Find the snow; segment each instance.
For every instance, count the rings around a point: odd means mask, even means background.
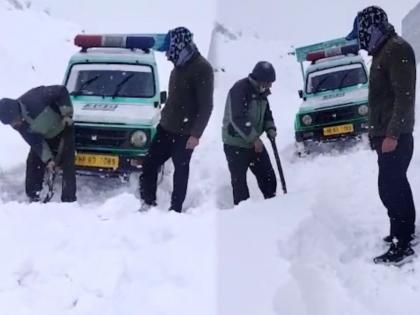
[[[24,174],[27,146],[11,128],[0,126],[2,152],[0,158],[0,244],[3,253],[0,267],[0,315],[107,314],[157,315],[176,314],[229,315],[234,314],[295,315],[375,315],[418,314],[418,298],[420,287],[419,260],[400,268],[373,265],[371,258],[386,250],[380,239],[389,232],[386,212],[379,199],[376,184],[377,170],[375,154],[364,143],[344,151],[315,155],[301,160],[294,156],[293,120],[299,104],[297,90],[301,88],[300,68],[293,56],[288,55],[292,41],[288,38],[259,38],[245,30],[234,40],[216,34],[212,41],[217,43],[217,54],[212,61],[217,69],[214,112],[198,148],[193,156],[185,214],[168,213],[172,181],[170,164],[158,191],[159,206],[146,213],[137,213],[140,204],[136,195],[136,179],[125,185],[117,181],[88,178],[79,179],[77,204],[58,203],[59,191],[50,204],[27,204],[24,195]],[[279,135],[277,141],[288,187],[288,195],[283,195],[279,186],[277,198],[264,201],[254,178],[249,176],[250,200],[233,209],[230,182],[221,141],[221,125],[227,91],[235,81],[247,75],[258,60],[268,60],[275,65],[277,77],[270,100]],[[9,2],[0,2],[0,18],[6,27],[2,28],[0,92],[2,96],[14,97],[35,85],[61,82],[67,60],[76,50],[72,45],[72,36],[86,26],[86,20],[73,20],[76,4],[67,16],[56,17],[53,13],[66,12],[67,6],[44,0],[25,10],[12,10]],[[415,176],[420,170],[419,150],[417,146],[408,174],[417,204],[420,179]],[[172,66],[162,57],[159,61],[163,85]],[[198,34],[211,34],[211,24],[195,24]],[[132,12],[128,10],[130,18],[125,25],[110,23],[121,28],[133,25]],[[184,11],[177,20],[168,10],[171,21],[182,21]],[[43,4],[48,4],[51,15],[42,12]],[[340,17],[352,21],[350,10]],[[94,4],[86,3],[85,18]],[[403,12],[401,3],[394,14]],[[161,17],[154,25],[167,22]],[[25,34],[29,43],[19,39]],[[420,136],[417,127],[414,138]],[[270,153],[269,142],[264,139]]]

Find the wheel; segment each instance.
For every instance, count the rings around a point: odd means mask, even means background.
[[[297,156],[301,158],[306,156],[310,153],[308,148],[305,144],[304,142],[295,142],[296,154]]]

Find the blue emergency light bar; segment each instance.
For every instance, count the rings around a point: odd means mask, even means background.
[[[153,49],[159,51],[165,51],[167,48],[167,34],[118,34],[96,35],[92,35],[80,34],[75,36],[74,43],[75,45],[85,50],[89,48],[103,47],[112,48],[118,48],[139,49],[146,50]]]

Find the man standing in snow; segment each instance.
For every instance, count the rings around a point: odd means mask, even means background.
[[[206,59],[201,55],[193,41],[193,34],[184,27],[179,27],[170,31],[166,37],[166,56],[174,65],[169,81],[168,99],[161,113],[161,119],[157,129],[157,133],[152,143],[144,163],[142,173],[140,177],[140,192],[143,203],[140,212],[156,205],[157,176],[159,169],[170,157],[174,163],[173,188],[170,209],[182,213],[182,206],[186,196],[189,174],[189,164],[194,149],[198,146],[200,138],[209,120],[213,106],[213,88],[214,84],[213,69]]]
[[[259,61],[255,66],[251,74],[246,78],[240,80],[235,83],[228,93],[223,121],[222,134],[224,146],[224,151],[226,156],[231,177],[234,204],[236,205],[249,198],[249,192],[247,184],[246,175],[249,167],[257,179],[258,185],[265,198],[271,198],[275,196],[277,184],[275,174],[270,160],[268,154],[260,137],[264,131],[268,136],[274,139],[277,134],[272,114],[267,97],[270,93],[270,89],[276,78],[273,66],[269,62],[263,61]]]
[[[44,177],[45,168],[53,172],[58,165],[63,171],[62,193],[61,198],[62,202],[76,202],[75,152],[74,129],[72,120],[73,108],[67,89],[59,84],[54,86],[40,86],[30,90],[17,99],[4,98],[0,100],[0,119],[2,123],[10,125],[21,134],[23,138],[31,147],[27,160],[26,169],[26,193],[31,202],[40,201],[40,194]],[[61,152],[57,153],[59,146]],[[60,155],[59,162],[56,158]]]
[[[415,103],[416,69],[415,55],[411,46],[403,39],[395,33],[394,28],[388,21],[386,13],[380,8],[376,6],[370,6],[359,12],[355,20],[353,31],[348,35],[348,39],[358,39],[360,48],[366,50],[373,58],[370,72],[369,87],[369,121],[370,127],[369,134],[372,147],[376,150],[378,157],[379,174],[378,185],[380,198],[387,209],[390,222],[390,234],[383,239],[390,244],[390,249],[384,254],[373,259],[375,263],[394,264],[401,264],[409,260],[415,255],[410,243],[414,237],[415,229],[415,208],[411,188],[406,175],[413,153],[413,135]]]

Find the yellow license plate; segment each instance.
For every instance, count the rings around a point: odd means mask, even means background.
[[[334,126],[323,128],[323,133],[325,136],[341,134],[350,133],[354,131],[353,124],[346,124],[342,125]]]
[[[94,167],[101,168],[106,168],[117,169],[119,164],[119,157],[117,156],[105,155],[83,154],[78,153],[76,156],[75,161],[76,166]]]

